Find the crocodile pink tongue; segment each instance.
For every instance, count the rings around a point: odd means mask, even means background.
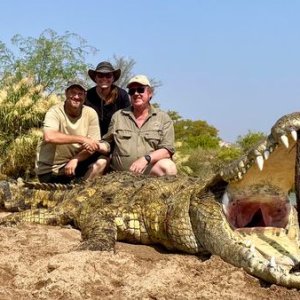
[[[241,199],[233,202],[229,204],[228,211],[228,219],[233,226],[237,228],[246,227],[266,227],[270,226],[275,227],[283,227],[287,224],[287,220],[286,216],[289,208],[284,200],[274,198],[273,201],[260,201],[253,201],[253,199]]]

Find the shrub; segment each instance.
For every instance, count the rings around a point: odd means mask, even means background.
[[[43,86],[35,86],[30,78],[25,78],[17,82],[12,78],[7,78],[4,87],[0,92],[0,161],[2,174],[16,178],[24,175],[31,176],[34,174],[33,169],[33,163],[35,156],[36,146],[41,135],[38,129],[42,126],[45,113],[50,107],[62,99],[53,95],[48,95],[43,92]]]

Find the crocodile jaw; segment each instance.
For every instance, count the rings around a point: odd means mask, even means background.
[[[220,209],[226,219],[219,228],[218,238],[224,236],[222,245],[217,247],[211,244],[213,253],[217,253],[225,260],[239,267],[243,267],[248,272],[267,281],[288,287],[300,288],[300,272],[299,227],[296,209],[290,203],[288,195],[295,187],[296,151],[296,142],[297,136],[296,131],[300,129],[300,113],[296,113],[282,117],[273,127],[271,135],[251,150],[241,159],[230,165],[221,172],[223,179],[228,182],[227,190],[222,199]]]
[[[232,257],[231,263],[235,265],[240,265],[251,274],[267,281],[287,287],[300,288],[300,274],[299,270],[300,260],[299,237],[299,228],[296,209],[291,207],[287,224],[285,228],[265,227],[243,228],[234,230],[235,238],[239,241],[240,251],[237,251],[238,255]]]
[[[252,275],[272,283],[292,288],[300,289],[300,273],[298,272],[300,259],[299,240],[299,229],[296,211],[294,207],[291,207],[286,228],[264,227],[258,227],[239,229],[233,227],[227,220],[221,204],[211,199],[194,204],[196,208],[192,208],[190,212],[192,222],[197,234],[197,240],[202,247],[206,249],[211,253],[218,255],[226,261],[238,267],[242,268]],[[199,222],[193,222],[193,220],[203,220]]]

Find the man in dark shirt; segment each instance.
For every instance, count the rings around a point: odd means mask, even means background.
[[[85,104],[95,109],[98,115],[101,132],[102,136],[107,133],[108,129],[112,116],[117,110],[125,108],[130,105],[130,101],[127,92],[123,89],[119,87],[114,84],[119,78],[121,74],[121,69],[114,69],[112,65],[108,62],[103,61],[98,64],[95,70],[89,70],[88,73],[90,77],[97,85],[87,91],[87,95]]]

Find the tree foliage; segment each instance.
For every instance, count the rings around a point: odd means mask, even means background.
[[[119,86],[123,88],[126,88],[126,86],[131,77],[133,77],[133,73],[132,72],[133,68],[136,63],[134,59],[130,58],[125,58],[124,56],[120,56],[114,55],[113,58],[113,63],[112,63],[116,69],[121,69],[121,75],[119,79],[116,83]]]
[[[176,140],[182,142],[185,146],[195,149],[193,148],[201,147],[205,149],[213,148],[217,148],[220,140],[218,136],[218,131],[214,126],[208,125],[206,121],[199,120],[193,121],[188,119],[186,120],[178,120],[174,122],[174,126],[176,138]],[[173,117],[177,117],[173,113]]]
[[[173,120],[174,124],[181,120],[182,118],[179,114],[179,113],[175,111],[170,110],[166,112],[168,113],[168,114],[172,120]]]
[[[260,132],[254,132],[249,130],[247,134],[243,136],[238,136],[237,141],[236,140],[237,145],[241,147],[241,148],[244,153],[246,152],[252,147],[264,138],[267,136],[264,133]]]
[[[87,55],[99,53],[98,49],[87,44],[87,41],[77,34],[69,32],[60,35],[50,29],[45,29],[37,38],[29,37],[24,37],[19,34],[15,35],[11,38],[11,43],[15,49],[13,51],[0,41],[0,74],[2,79],[13,75],[17,82],[25,77],[30,77],[34,79],[35,84],[41,84],[48,93],[62,93],[67,81],[80,78],[86,81],[90,80],[87,74],[87,70],[94,67],[85,62]],[[133,75],[133,68],[136,63],[134,59],[121,56],[113,55],[112,62],[115,68],[121,68],[121,76],[117,83],[121,87],[125,88],[128,81]],[[161,86],[161,82],[151,77],[150,81],[154,88]]]
[[[38,85],[42,85],[45,90],[49,93],[55,92],[60,93],[63,91],[67,81],[72,80],[79,77],[86,78],[88,66],[85,62],[86,55],[91,52],[95,53],[97,50],[95,47],[89,46],[85,40],[76,34],[68,32],[62,35],[58,35],[55,31],[48,29],[41,33],[38,38],[28,37],[26,38],[18,34],[13,36],[11,40],[12,45],[16,47],[15,55],[1,41],[0,48],[0,69],[3,78],[14,76],[17,82],[23,78],[30,77],[34,80],[34,84]]]

